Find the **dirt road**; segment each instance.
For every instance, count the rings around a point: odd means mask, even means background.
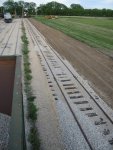
[[[61,32],[60,32],[32,19],[29,19],[42,34],[44,35],[48,42],[60,55],[68,60],[78,72],[79,74],[89,81],[90,84],[99,95],[102,99],[103,98],[106,103],[113,108],[113,60],[107,56],[97,51],[97,49],[89,47],[89,46],[72,38],[67,36]]]

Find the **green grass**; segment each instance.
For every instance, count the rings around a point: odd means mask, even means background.
[[[31,148],[34,150],[40,150],[40,141],[37,137],[38,133],[35,127],[31,127],[29,136],[28,140],[29,140],[31,144],[32,142],[33,147]]]
[[[40,21],[45,24],[59,30],[68,35],[76,39],[88,44],[89,45],[93,47],[99,48],[108,51],[113,51],[113,18],[105,18],[83,17],[60,17],[57,19],[45,19],[44,17],[40,16],[38,17],[33,17],[37,20]]]
[[[29,101],[28,105],[28,109],[31,111],[28,111],[28,118],[31,118],[33,120],[31,121],[36,121],[37,119],[37,109],[35,105],[31,100],[31,102]],[[29,99],[28,98],[28,100],[29,100]]]

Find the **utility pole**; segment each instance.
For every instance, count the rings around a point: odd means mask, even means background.
[[[22,7],[22,17],[23,19],[24,8],[23,4]]]
[[[37,15],[37,7],[36,9],[36,17]]]
[[[2,15],[4,12],[4,7],[2,5],[1,10]]]

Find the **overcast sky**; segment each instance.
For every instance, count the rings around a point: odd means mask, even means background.
[[[34,2],[38,5],[37,6],[41,4],[44,4],[48,2],[55,1],[62,3],[68,6],[70,6],[70,4],[75,3],[76,4],[80,4],[85,8],[101,8],[99,9],[104,8],[108,8],[113,9],[113,0],[23,0],[29,2]],[[2,3],[6,0],[0,0],[0,5],[2,5]],[[17,1],[19,0],[14,0]]]

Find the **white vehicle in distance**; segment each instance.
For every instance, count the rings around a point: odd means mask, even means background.
[[[12,21],[12,17],[10,13],[5,13],[4,16],[4,21],[7,23],[11,23]]]

